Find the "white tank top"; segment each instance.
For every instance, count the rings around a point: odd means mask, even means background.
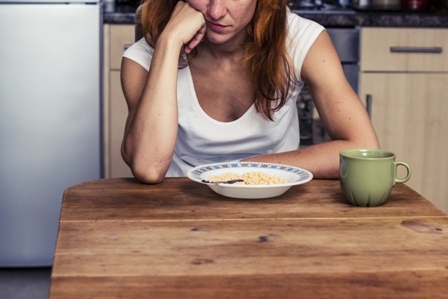
[[[320,25],[314,22],[289,13],[288,18],[289,29],[288,52],[294,63],[299,81],[284,106],[273,114],[274,121],[269,121],[256,111],[254,104],[237,120],[230,122],[220,122],[210,117],[202,110],[197,99],[189,66],[179,70],[177,91],[178,101],[178,133],[174,155],[166,177],[185,176],[188,170],[199,165],[222,162],[236,161],[247,157],[264,154],[284,152],[298,149],[300,141],[299,126],[296,102],[304,83],[299,75],[306,53],[324,28]],[[123,56],[135,61],[148,71],[153,54],[153,50],[143,38],[127,49]]]

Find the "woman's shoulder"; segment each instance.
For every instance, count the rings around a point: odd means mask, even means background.
[[[287,50],[289,55],[292,59],[294,65],[295,65],[299,81],[302,80],[300,75],[302,66],[305,58],[309,50],[317,38],[325,28],[321,25],[316,22],[302,17],[293,13],[288,13],[288,31]]]
[[[152,59],[154,53],[154,49],[149,45],[145,39],[146,38],[142,38],[133,44],[128,48],[126,50],[123,54],[123,57],[125,57],[134,61],[139,64],[147,70],[149,71],[151,59]]]
[[[287,17],[289,35],[295,37],[299,38],[305,36],[320,34],[321,31],[325,30],[324,26],[314,21],[300,16],[292,12],[288,12],[288,19]]]
[[[293,13],[288,13],[288,47],[292,52],[298,51],[306,53],[317,38],[325,28],[317,22],[307,19]]]

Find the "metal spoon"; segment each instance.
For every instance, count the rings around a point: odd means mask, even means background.
[[[217,181],[213,182],[205,180],[202,180],[201,182],[209,184],[233,184],[239,182],[244,182],[244,180],[242,179],[231,179],[233,180],[223,181]]]

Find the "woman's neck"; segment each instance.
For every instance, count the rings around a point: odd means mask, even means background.
[[[206,39],[197,46],[198,50],[198,53],[202,52],[202,54],[209,54],[215,59],[235,57],[240,57],[244,50],[243,46],[246,39],[247,39],[247,34],[245,29],[231,39],[224,43],[219,44],[213,43]]]

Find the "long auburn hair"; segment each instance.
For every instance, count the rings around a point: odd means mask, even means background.
[[[286,49],[287,29],[287,0],[258,0],[253,18],[247,29],[248,37],[243,46],[245,50],[244,66],[249,67],[252,83],[255,88],[255,97],[254,102],[256,110],[269,120],[273,120],[273,113],[283,107],[288,97],[291,81],[296,79],[291,69],[292,65]],[[144,5],[142,5],[140,18],[142,25],[142,31],[148,44],[154,47],[158,38],[168,22],[176,4],[179,0],[144,0]]]

